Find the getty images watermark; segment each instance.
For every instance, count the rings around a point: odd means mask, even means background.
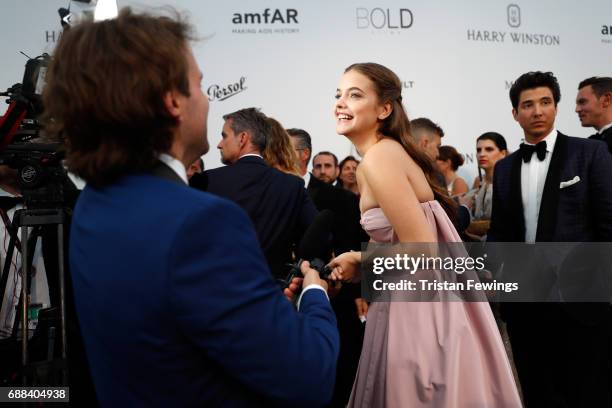
[[[533,302],[612,302],[612,243],[547,243],[537,244],[515,243],[452,243],[383,245],[370,243],[362,248],[361,278],[362,296],[369,301],[464,301]]]
[[[495,280],[486,282],[482,282],[476,277],[472,279],[468,278],[463,281],[438,280],[431,277],[431,273],[437,271],[443,271],[445,276],[451,273],[461,275],[468,271],[477,272],[485,271],[486,255],[474,258],[469,256],[461,257],[451,257],[427,256],[423,253],[417,256],[411,256],[405,253],[387,257],[379,256],[373,258],[372,274],[381,275],[388,271],[408,273],[412,277],[420,271],[430,273],[429,279],[401,279],[397,281],[386,282],[382,279],[375,279],[372,284],[372,288],[377,291],[391,290],[408,291],[469,291],[497,291],[501,290],[507,293],[518,290],[518,283],[499,282]]]

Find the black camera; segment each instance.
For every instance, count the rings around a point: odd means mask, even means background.
[[[50,58],[47,54],[27,60],[22,83],[14,85],[0,95],[8,97],[6,102],[10,105],[5,115],[0,118],[0,165],[6,165],[17,170],[19,183],[25,206],[29,208],[60,208],[65,206],[68,196],[73,196],[77,189],[70,180],[62,163],[64,156],[60,143],[45,143],[43,126],[39,123],[39,118],[43,112],[43,107],[41,95],[45,84],[45,78]]]
[[[294,278],[303,276],[300,269],[301,265],[304,260],[301,260],[296,263],[288,265],[289,271],[285,279],[280,279],[279,283],[283,289],[288,287],[293,279]],[[321,279],[328,279],[333,269],[326,265],[320,258],[315,258],[310,261],[310,267],[318,272]]]

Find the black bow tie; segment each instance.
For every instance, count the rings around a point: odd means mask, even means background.
[[[525,163],[530,163],[533,153],[536,152],[539,160],[542,161],[545,159],[546,153],[546,141],[542,141],[534,145],[530,145],[523,143],[520,146],[520,150],[522,158]]]

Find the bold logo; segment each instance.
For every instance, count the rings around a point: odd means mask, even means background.
[[[218,101],[223,101],[247,89],[244,84],[245,84],[246,78],[242,76],[239,81],[235,83],[229,84],[224,87],[214,84],[209,87],[207,91],[209,101],[220,100]]]
[[[509,4],[507,7],[507,21],[509,26],[515,28],[520,27],[521,23],[521,11],[519,6],[515,4]]]
[[[402,8],[396,10],[377,8],[370,9],[364,8],[356,8],[356,24],[358,29],[388,29],[393,30],[408,29],[413,25],[414,19],[413,13],[410,9]]]
[[[295,9],[286,9],[284,12],[279,9],[271,10],[267,8],[261,13],[233,13],[232,24],[274,24],[278,23],[283,24],[298,24],[297,16],[299,12]]]

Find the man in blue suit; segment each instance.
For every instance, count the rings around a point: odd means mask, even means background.
[[[261,156],[267,145],[267,138],[271,131],[266,116],[256,108],[246,108],[223,116],[224,121],[221,140],[218,145],[223,163],[227,165],[194,176],[190,182],[192,186],[233,201],[244,209],[253,223],[260,244],[272,273],[277,279],[284,279],[288,273],[287,264],[292,262],[292,253],[300,242],[304,234],[317,215],[317,210],[309,196],[300,177],[282,172],[268,165]]]
[[[297,312],[272,280],[249,219],[238,205],[187,187],[186,167],[209,149],[206,134],[208,102],[201,89],[202,76],[188,42],[190,26],[174,19],[134,14],[125,8],[116,19],[78,25],[64,34],[57,47],[44,94],[49,134],[66,139],[68,167],[88,182],[74,210],[69,253],[77,312],[99,401],[102,406],[320,406],[331,398],[338,350],[338,338],[334,316],[326,296],[326,285],[306,263],[302,267],[304,287]]]
[[[510,91],[513,116],[523,129],[525,140],[520,149],[497,163],[494,173],[492,219],[488,240],[503,242],[612,242],[612,160],[605,144],[585,139],[566,136],[555,129],[555,121],[560,94],[558,82],[552,73],[530,72],[518,77]],[[578,407],[611,406],[612,360],[611,306],[604,302],[586,304],[557,302],[505,303],[501,305],[502,316],[506,322],[526,407]],[[540,290],[539,300],[548,301],[551,294],[558,293],[559,278],[552,274],[546,274],[549,264],[542,267],[530,269],[529,290]],[[535,258],[526,262],[531,266],[545,261]],[[508,264],[517,260],[507,259]],[[589,259],[578,259],[584,263]],[[580,277],[587,280],[589,275]]]

